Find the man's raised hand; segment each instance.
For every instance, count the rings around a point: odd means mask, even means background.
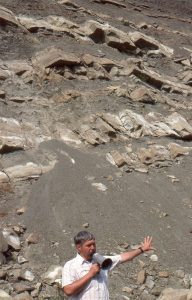
[[[143,242],[141,243],[141,247],[143,251],[147,251],[154,250],[154,249],[152,245],[152,237],[148,236],[146,237],[145,237]]]

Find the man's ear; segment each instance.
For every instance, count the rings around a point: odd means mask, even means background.
[[[81,244],[77,244],[76,247],[78,253],[80,253],[81,249]]]

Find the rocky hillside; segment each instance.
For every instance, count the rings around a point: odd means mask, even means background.
[[[179,0],[162,1],[94,0],[6,0],[0,0],[0,202],[0,220],[1,224],[0,239],[0,299],[65,299],[60,287],[61,266],[75,254],[73,236],[85,227],[96,235],[98,251],[103,254],[112,254],[134,249],[146,235],[153,235],[155,251],[141,256],[132,263],[121,266],[113,271],[110,278],[110,299],[169,300],[192,300],[192,294],[192,195],[192,100],[192,2]]]

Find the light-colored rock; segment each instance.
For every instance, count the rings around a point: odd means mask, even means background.
[[[145,285],[149,290],[150,288],[150,290],[154,288],[155,284],[155,283],[152,276],[147,276],[145,283]]]
[[[14,181],[30,179],[31,178],[37,178],[44,173],[48,172],[52,169],[53,169],[56,163],[56,160],[52,160],[48,165],[38,165],[32,162],[29,162],[24,165],[18,165],[7,168],[4,171],[10,179]]]
[[[91,185],[96,188],[100,191],[101,191],[105,192],[107,189],[107,187],[102,183],[92,183]]]
[[[37,145],[44,140],[48,139],[48,137],[45,137],[41,132],[40,128],[34,126],[28,123],[23,122],[23,123],[18,122],[16,119],[11,118],[7,118],[1,117],[0,120],[0,151],[1,153],[5,153],[14,151],[19,150],[24,150]]]
[[[165,119],[166,123],[175,131],[183,138],[192,140],[192,126],[187,122],[185,118],[180,115],[180,114],[176,112],[172,114]]]
[[[16,233],[9,228],[4,228],[2,232],[3,235],[8,245],[10,245],[13,249],[18,250],[22,249],[21,248],[21,244],[20,239]]]
[[[109,72],[113,67],[121,66],[120,67],[122,68],[121,64],[118,62],[116,62],[107,58],[98,57],[88,54],[84,54],[81,59],[82,59],[82,62],[88,66],[92,66],[95,62],[96,63],[100,65]]]
[[[44,137],[43,134],[41,139],[36,136],[37,132],[39,129],[27,123],[21,123],[16,120],[17,119],[0,117],[0,152],[3,153],[10,152],[18,150],[24,150],[33,146],[35,146],[42,141],[43,141]]]
[[[32,282],[35,278],[34,274],[29,270],[22,270],[19,277],[22,279],[24,279],[24,280]]]
[[[26,72],[32,72],[33,69],[31,65],[25,60],[12,60],[8,61],[5,61],[4,63],[8,70],[12,72],[17,75],[22,75]]]
[[[160,276],[158,277],[167,278],[169,277],[169,272],[165,271],[160,271],[158,275]]]
[[[169,143],[168,148],[170,152],[172,158],[175,158],[182,155],[187,155],[189,154],[189,150],[190,152],[192,149],[192,147],[182,147],[181,145],[174,143]]]
[[[102,113],[104,114],[100,114],[100,117],[113,128],[117,131],[125,131],[122,125],[120,118],[118,116],[108,113]]]
[[[144,269],[140,271],[137,276],[137,281],[140,285],[141,284],[145,283],[146,277],[146,272]]]
[[[119,117],[123,127],[126,131],[126,134],[134,138],[138,138],[142,136],[155,136],[159,137],[164,136],[179,137],[183,139],[191,139],[192,128],[185,118],[178,113],[174,113],[166,117],[159,116],[159,121],[157,115],[154,119],[150,113],[148,115],[144,116],[140,114],[136,113],[131,110],[127,109],[119,112]]]
[[[29,244],[37,244],[39,241],[39,234],[35,233],[30,233],[26,239],[26,242]]]
[[[122,291],[128,293],[128,294],[132,294],[134,289],[130,287],[129,287],[126,286],[122,288]]]
[[[108,24],[102,24],[98,22],[92,20],[88,20],[81,29],[84,34],[88,36],[92,39],[97,43],[107,43],[108,46],[112,47],[124,52],[132,51],[136,49],[136,47],[128,35],[128,34],[111,26]]]
[[[154,104],[156,101],[156,100],[152,94],[147,88],[143,87],[140,87],[134,90],[134,91],[130,93],[130,97],[135,101],[146,103]]]
[[[5,173],[0,171],[0,183],[5,183],[9,182],[9,178],[8,177]]]
[[[43,282],[50,284],[52,284],[58,280],[60,280],[62,275],[62,267],[60,266],[59,266],[54,265],[50,266],[46,273],[42,276]]]
[[[109,138],[103,136],[102,137],[100,133],[96,131],[91,129],[88,125],[82,125],[79,131],[80,137],[88,143],[95,146],[101,144],[103,144],[109,141]]]
[[[142,69],[135,67],[134,69],[133,67],[132,73],[136,76],[141,80],[153,86],[158,89],[162,89],[164,85],[165,86],[169,87],[169,90],[173,92],[176,92],[182,94],[187,95],[192,93],[192,89],[191,87],[177,81],[175,78],[162,75],[146,67]]]
[[[173,56],[174,50],[158,42],[158,41],[151,37],[140,32],[130,32],[129,35],[131,39],[134,43],[135,45],[141,49],[151,49],[160,50],[160,52],[166,56],[171,58]]]
[[[176,289],[168,288],[163,291],[158,299],[159,300],[187,300],[187,297],[189,290],[185,289]]]
[[[23,264],[24,263],[29,261],[24,257],[20,255],[19,254],[17,259],[19,264]]]
[[[125,159],[118,151],[114,150],[106,154],[106,158],[112,165],[116,165],[117,167],[121,167],[126,164],[126,160]]]
[[[12,11],[2,6],[0,6],[0,21],[5,23],[10,24],[17,26],[19,26],[19,24],[15,16]]]
[[[157,262],[158,260],[158,256],[154,254],[150,256],[150,260],[154,262]]]
[[[79,139],[77,134],[76,134],[71,130],[67,128],[62,124],[57,124],[56,127],[56,135],[55,133],[56,138],[57,138],[63,141],[67,144],[77,145],[77,146],[81,144],[82,143],[80,139]]]
[[[7,300],[5,299],[9,300],[13,299],[8,293],[1,289],[0,290],[0,300]]]
[[[143,163],[148,165],[158,161],[170,160],[170,155],[168,150],[164,147],[160,145],[150,145],[148,149],[144,148],[140,148],[138,152],[137,153],[139,160]]]
[[[32,62],[34,66],[41,67],[39,66],[46,68],[51,67],[55,67],[72,66],[80,64],[80,59],[74,55],[70,53],[66,53],[62,50],[58,48],[54,47],[50,47],[50,48],[45,49],[35,54],[36,55],[32,58]]]
[[[76,36],[75,30],[79,28],[79,26],[63,17],[59,16],[55,16],[53,15],[45,17],[42,19],[36,19],[33,17],[21,16],[20,14],[19,18],[18,18],[21,24],[30,31],[33,32],[38,30],[39,29],[43,29],[52,30],[56,32],[64,32],[73,35],[75,38]]]
[[[18,165],[11,167],[8,168],[4,170],[5,172],[11,180],[24,180],[30,178],[37,178],[42,174],[42,170],[41,166],[36,164],[32,162],[29,162],[24,165]]]
[[[21,214],[25,213],[26,209],[26,207],[22,207],[17,209],[16,208],[16,213],[19,215],[23,215]]]

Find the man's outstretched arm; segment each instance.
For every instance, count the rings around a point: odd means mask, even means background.
[[[130,261],[141,254],[142,253],[146,251],[153,250],[154,248],[152,246],[152,237],[151,237],[147,236],[149,237],[144,238],[144,240],[141,244],[139,248],[131,251],[127,252],[121,254],[121,262],[123,263],[129,261]]]
[[[97,264],[93,264],[90,269],[88,273],[78,280],[68,285],[64,286],[64,291],[67,296],[70,296],[75,295],[81,292],[86,285],[88,283],[89,283],[92,278],[95,277],[96,274],[99,273],[100,269],[100,266]]]

